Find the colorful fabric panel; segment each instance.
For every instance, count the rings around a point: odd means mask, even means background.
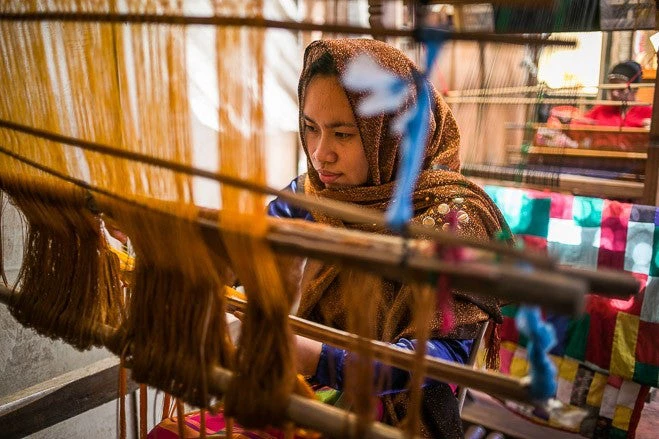
[[[601,438],[633,437],[649,387],[659,385],[659,208],[600,199],[518,189],[489,186],[485,189],[502,211],[512,230],[527,247],[546,252],[561,264],[593,269],[606,268],[629,272],[640,281],[640,293],[629,300],[611,300],[593,294],[588,296],[585,315],[577,319],[551,315],[544,316],[555,326],[559,344],[550,352],[559,372],[556,398],[566,404],[588,409],[589,415],[576,430],[586,437]],[[501,371],[512,376],[523,376],[527,373],[526,342],[518,333],[514,324],[516,307],[510,306],[505,309],[505,320],[502,326]],[[512,406],[515,410],[538,422],[556,426],[555,420],[539,418],[526,407]]]

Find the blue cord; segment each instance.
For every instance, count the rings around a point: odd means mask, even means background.
[[[386,218],[389,228],[401,232],[413,215],[413,210],[412,196],[423,161],[426,141],[428,133],[429,119],[427,110],[430,105],[429,91],[425,78],[421,77],[418,83],[420,88],[415,110],[406,125],[405,134],[401,142],[401,161],[397,176],[397,184],[392,199],[392,203],[386,213]]]
[[[414,79],[418,92],[417,102],[412,108],[408,119],[404,126],[403,135],[401,142],[401,160],[397,175],[397,184],[392,198],[392,202],[386,213],[386,220],[390,229],[402,232],[414,213],[412,197],[423,162],[429,127],[429,118],[433,111],[428,76],[443,44],[443,39],[425,43],[427,53],[425,67],[425,72],[421,75],[416,75]]]
[[[391,204],[386,214],[386,219],[390,229],[400,232],[404,232],[405,225],[409,222],[414,213],[412,197],[423,162],[433,104],[428,76],[443,44],[449,37],[448,31],[425,35],[420,29],[417,38],[426,45],[426,53],[425,72],[421,74],[414,72],[414,85],[417,90],[417,99],[410,109],[399,116],[393,121],[391,129],[401,134],[400,163],[397,173],[397,182]],[[364,98],[357,109],[360,115],[368,117],[384,113],[396,112],[408,101],[411,88],[408,82],[381,68],[377,63],[367,56],[361,56],[352,61],[344,73],[342,80],[346,88],[358,92],[370,91],[370,95]]]
[[[555,366],[549,357],[548,351],[556,344],[556,337],[554,327],[542,320],[540,308],[536,306],[528,306],[524,305],[519,308],[516,317],[516,325],[520,333],[524,334],[529,340],[527,347],[528,357],[530,365],[531,384],[530,391],[533,398],[539,400],[546,400],[554,396],[557,390],[557,386],[556,375],[557,371]]]

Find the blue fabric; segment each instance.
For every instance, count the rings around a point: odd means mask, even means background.
[[[343,390],[343,370],[346,359],[349,354],[348,351],[323,344],[319,361],[316,372],[311,381],[318,384],[328,386],[339,390]],[[428,356],[461,364],[467,364],[474,340],[434,339],[426,342],[426,351]],[[384,383],[379,395],[395,394],[405,390],[410,378],[410,372],[376,362],[375,375],[375,383]],[[410,340],[403,338],[393,345],[402,349],[415,350],[417,340]],[[428,379],[424,382],[423,387],[434,383],[433,380]]]
[[[297,219],[302,219],[313,222],[314,220],[311,214],[307,210],[291,205],[286,201],[279,198],[276,198],[268,204],[267,212],[269,216],[275,217]],[[295,192],[303,191],[303,188],[299,187],[299,177],[296,177],[287,187],[283,189],[284,191]]]

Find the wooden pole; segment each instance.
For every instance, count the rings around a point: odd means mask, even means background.
[[[531,188],[546,189],[547,187],[570,193],[613,198],[623,198],[642,199],[644,188],[643,183],[627,181],[614,181],[607,179],[568,174],[529,170],[520,170],[512,167],[471,164],[462,166],[463,175],[482,180],[484,184],[491,180],[497,184],[511,185],[516,187],[523,182],[525,188]]]
[[[0,13],[0,21],[13,21],[24,22],[31,21],[46,22],[50,21],[67,22],[116,23],[175,25],[198,25],[231,26],[278,29],[298,31],[321,31],[327,33],[336,33],[356,35],[371,35],[375,37],[410,37],[419,38],[424,41],[444,40],[484,41],[500,43],[524,45],[559,46],[574,47],[577,42],[570,40],[550,40],[540,37],[531,37],[508,34],[491,34],[475,32],[452,32],[441,29],[422,27],[415,30],[391,28],[375,28],[334,24],[323,24],[307,22],[301,22],[270,20],[259,18],[228,16],[190,16],[165,14],[107,13],[85,12],[66,12],[40,11],[19,13],[7,12]]]
[[[650,142],[648,150],[648,156],[646,161],[645,174],[645,184],[643,194],[643,203],[652,206],[659,206],[659,194],[658,190],[659,184],[659,93],[657,89],[659,86],[659,74],[655,75],[653,106],[650,131]],[[655,27],[659,30],[659,7],[657,7],[655,19]]]
[[[461,386],[477,388],[485,392],[499,397],[533,404],[528,391],[529,380],[525,379],[519,380],[499,373],[475,370],[470,366],[463,365],[426,356],[426,376],[440,381],[454,383]],[[363,346],[363,339],[354,334],[328,327],[293,316],[289,316],[291,327],[296,334],[346,350],[354,351],[356,346]],[[373,340],[368,340],[368,347],[373,353],[375,360],[394,367],[405,370],[413,370],[415,361],[414,351],[394,347],[390,344]],[[245,301],[232,297],[227,297],[230,307],[243,311],[247,305]]]
[[[534,403],[529,394],[528,390],[529,380],[525,379],[518,380],[498,373],[479,371],[463,365],[426,356],[427,367],[425,376],[440,381],[454,383],[463,386],[476,388],[501,398],[510,399],[530,404]],[[289,316],[289,321],[294,332],[302,336],[316,340],[345,350],[354,350],[363,340],[357,335],[308,321],[295,316]],[[398,348],[390,344],[369,339],[368,345],[374,354],[374,358],[384,364],[405,370],[413,370],[415,359],[413,351]],[[117,338],[117,330],[106,326],[98,334],[98,340],[107,346],[112,345]],[[247,305],[245,301],[232,297],[226,297],[232,309],[244,311]],[[8,304],[12,293],[7,287],[0,285],[0,303]],[[221,383],[212,385],[219,393],[223,393],[225,388]],[[225,371],[218,371],[219,376],[225,375]]]
[[[647,103],[641,102],[628,102],[608,100],[594,100],[562,98],[538,98],[516,97],[506,97],[492,96],[488,97],[468,96],[455,96],[443,98],[449,104],[506,104],[510,105],[531,104],[547,104],[558,105],[562,104],[585,105],[628,106],[626,107],[641,106],[647,106]]]
[[[526,0],[491,0],[487,2],[483,2],[482,0],[428,0],[427,3],[431,5],[438,4],[448,4],[457,6],[460,5],[466,5],[488,3],[501,6],[515,6],[529,8],[531,7],[544,8],[553,6],[554,0],[536,0],[532,1]]]
[[[446,93],[448,97],[474,97],[495,96],[511,94],[515,94],[536,93],[544,91],[549,92],[576,92],[585,88],[593,88],[584,86],[571,86],[552,88],[545,85],[527,85],[523,86],[516,86],[492,88],[467,89],[461,90],[450,90]],[[599,89],[623,89],[630,88],[634,89],[655,87],[653,84],[643,83],[635,83],[631,84],[600,84],[596,86]]]

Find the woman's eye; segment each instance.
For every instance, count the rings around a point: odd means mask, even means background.
[[[335,131],[335,136],[340,139],[347,139],[349,138],[354,135],[352,133],[336,132]]]
[[[310,125],[305,125],[305,131],[310,132],[316,132],[316,128],[314,126]]]

